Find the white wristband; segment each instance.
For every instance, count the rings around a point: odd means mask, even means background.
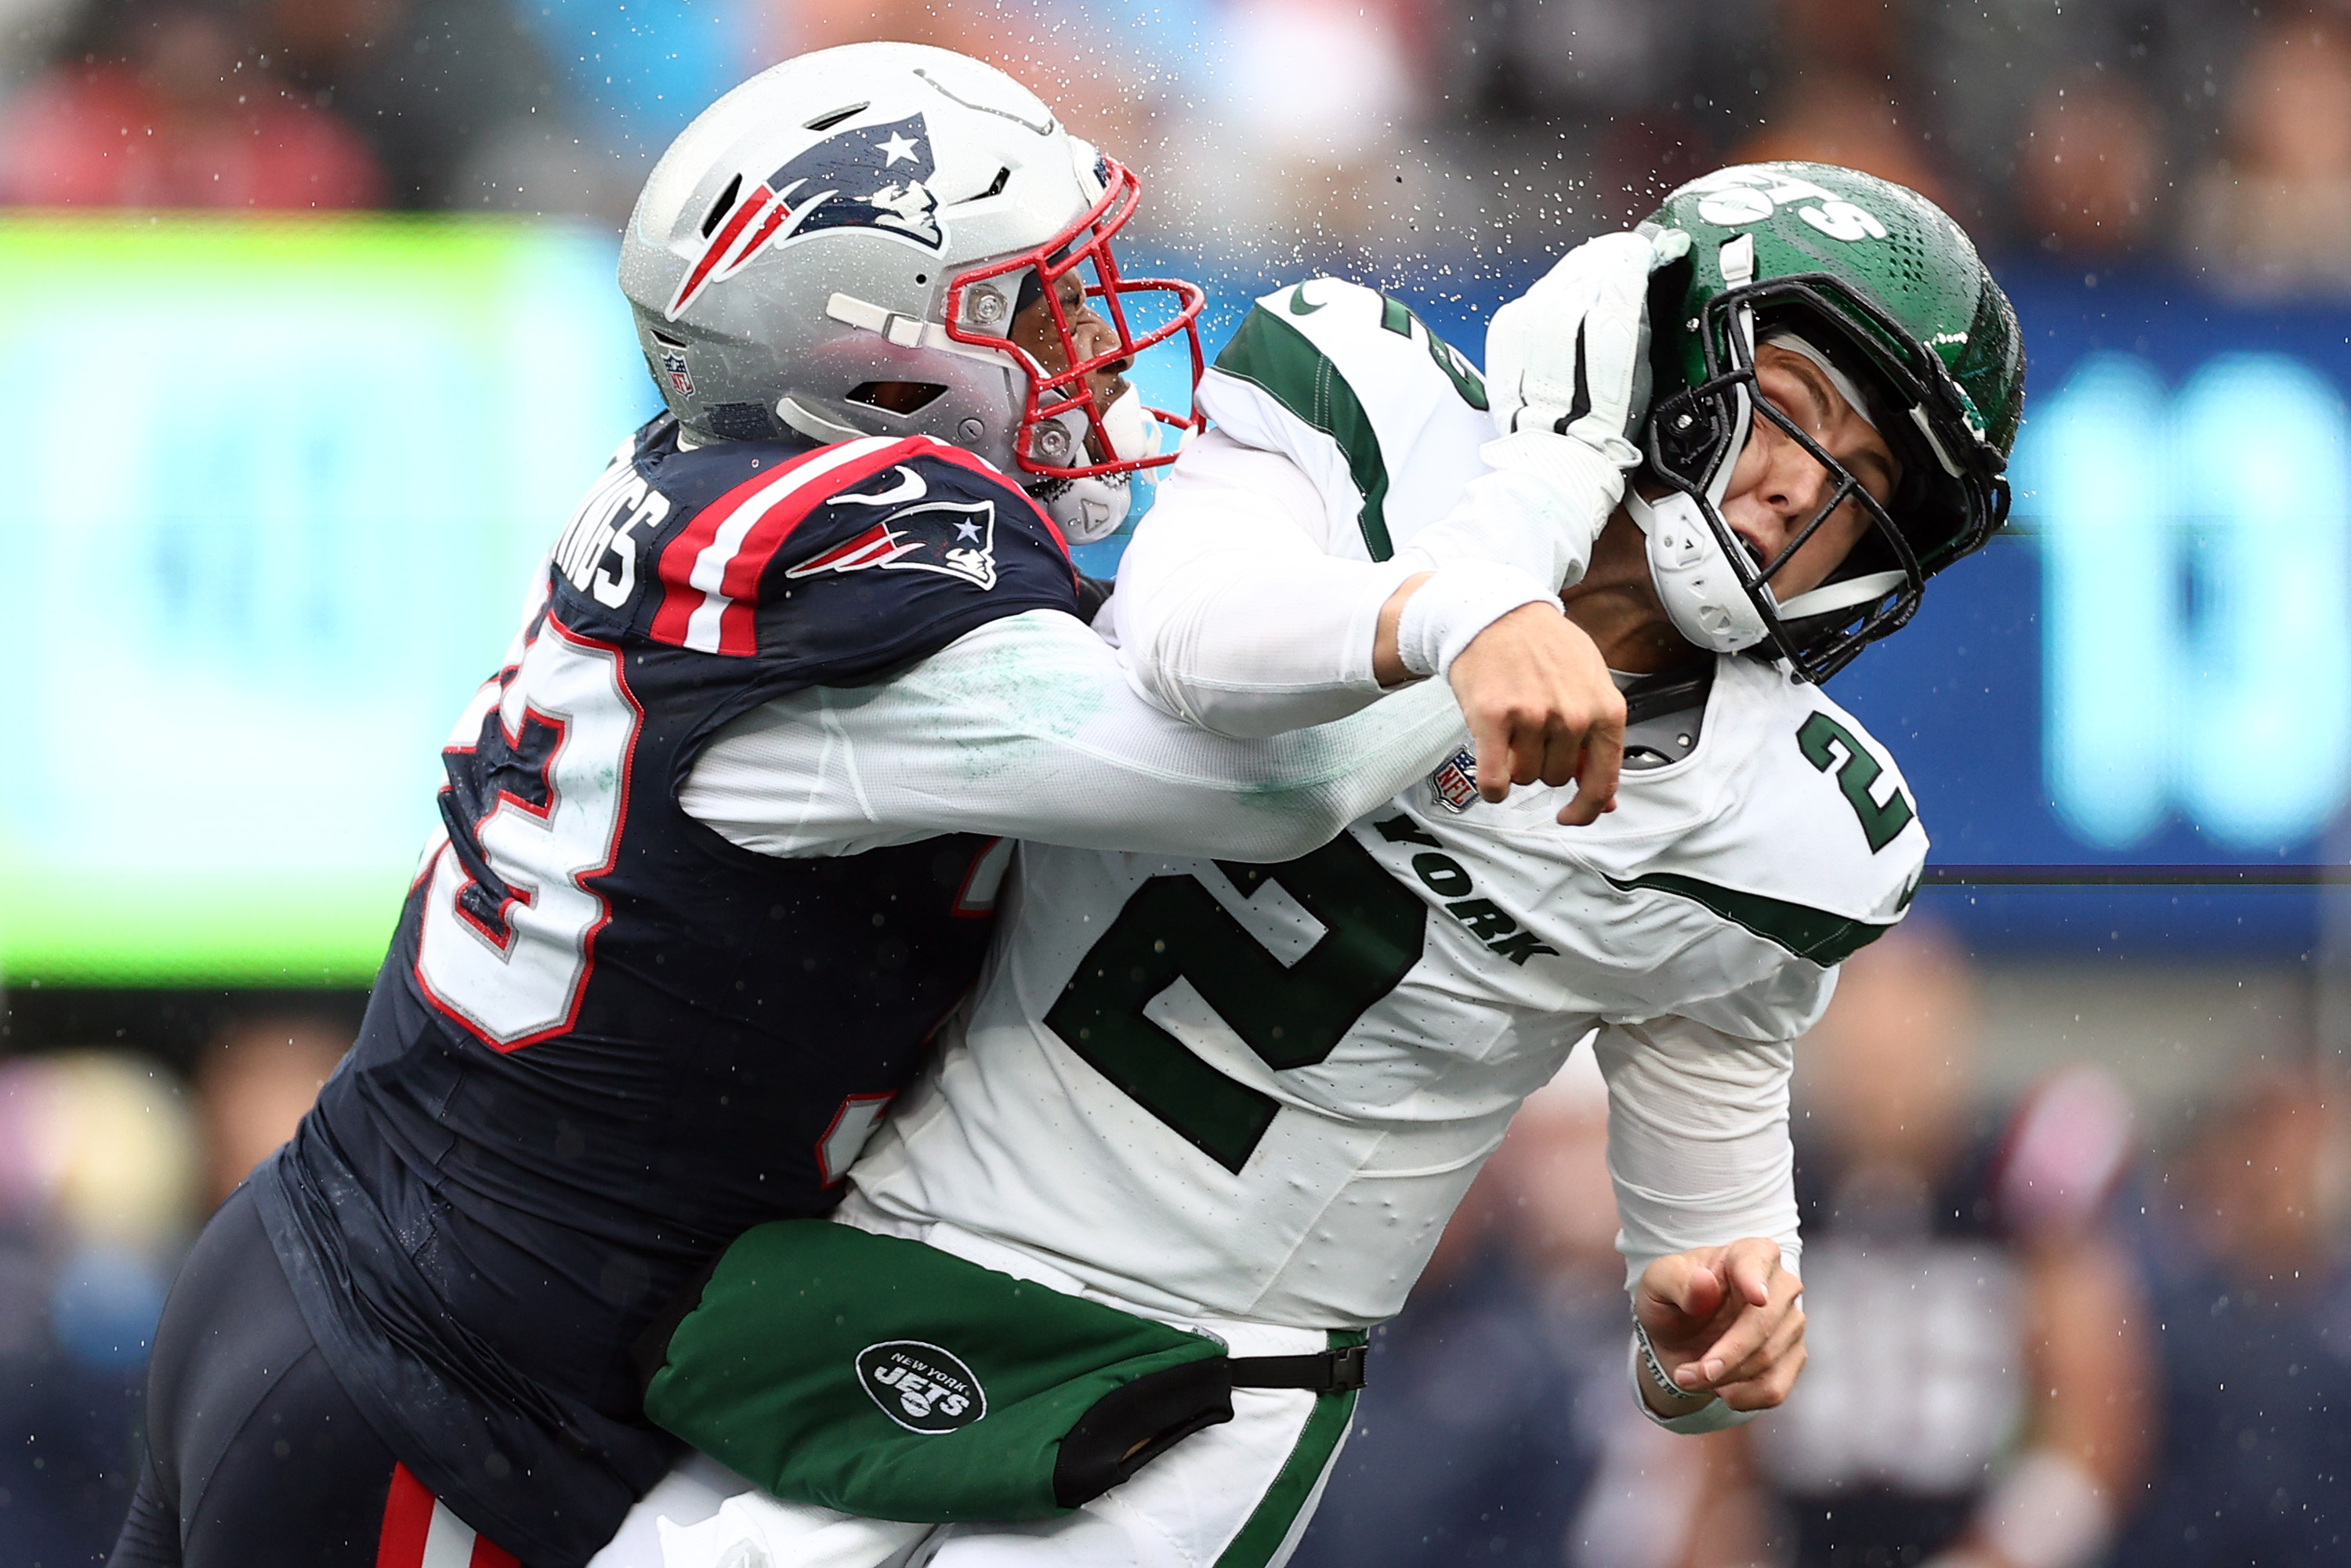
[[[1699,1435],[1743,1425],[1761,1415],[1760,1410],[1741,1411],[1732,1408],[1718,1396],[1684,1416],[1667,1417],[1652,1407],[1643,1393],[1644,1375],[1640,1339],[1636,1336],[1628,1342],[1628,1371],[1632,1397],[1647,1420],[1667,1431],[1680,1435]]]
[[[1454,660],[1475,638],[1496,621],[1528,604],[1548,604],[1555,611],[1562,611],[1556,593],[1520,569],[1489,561],[1463,559],[1439,568],[1406,599],[1398,624],[1398,653],[1405,668],[1416,676],[1447,675]]]

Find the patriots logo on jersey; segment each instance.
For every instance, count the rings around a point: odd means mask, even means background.
[[[872,570],[928,571],[960,578],[984,591],[992,590],[998,580],[994,551],[995,507],[992,500],[971,503],[935,501],[906,507],[856,536],[787,570],[786,576],[793,580],[828,572],[845,573]],[[922,493],[918,476],[910,476],[916,494]],[[838,499],[854,501],[862,497],[844,497]]]
[[[764,250],[827,231],[862,227],[935,252],[943,246],[944,234],[936,217],[937,198],[928,187],[936,169],[925,119],[920,112],[892,123],[844,130],[805,151],[747,192],[713,233],[666,309],[667,319],[674,320],[708,285],[731,277]]]

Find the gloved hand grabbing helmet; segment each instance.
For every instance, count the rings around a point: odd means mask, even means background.
[[[1600,453],[1621,470],[1637,465],[1643,455],[1635,437],[1647,409],[1650,390],[1649,330],[1646,307],[1650,274],[1687,253],[1687,235],[1668,229],[1651,236],[1630,232],[1603,235],[1574,248],[1525,294],[1500,308],[1489,328],[1487,345],[1488,386],[1492,415],[1502,438],[1541,434],[1569,437]]]
[[[1523,565],[1553,590],[1581,580],[1596,538],[1623,497],[1627,472],[1643,459],[1635,439],[1647,409],[1650,378],[1646,301],[1651,273],[1687,253],[1686,236],[1667,233],[1607,235],[1574,248],[1525,294],[1498,310],[1489,329],[1487,394],[1499,436],[1480,449],[1494,473],[1478,481],[1455,514],[1415,543],[1416,553],[1440,565],[1457,555]]]

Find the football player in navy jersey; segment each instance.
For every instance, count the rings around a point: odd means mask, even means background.
[[[643,1417],[630,1352],[648,1326],[731,1239],[759,1221],[829,1211],[843,1172],[979,969],[1010,838],[1262,862],[1299,856],[1446,758],[1468,717],[1484,787],[1579,781],[1564,819],[1591,821],[1612,800],[1625,710],[1590,640],[1469,558],[1399,560],[1395,593],[1361,633],[1365,681],[1395,671],[1405,615],[1449,674],[1340,723],[1256,741],[1217,737],[1148,707],[1085,622],[1064,538],[1109,533],[1170,416],[1144,411],[1122,372],[1160,342],[1197,354],[1196,287],[1121,277],[1109,243],[1136,206],[1134,176],[1065,133],[1045,105],[993,68],[935,48],[871,44],[800,57],[736,89],[695,121],[657,166],[625,234],[621,277],[668,411],[624,442],[551,550],[505,663],[465,706],[447,744],[440,808],[355,1046],[296,1136],[221,1208],[193,1249],[156,1333],[144,1469],[116,1564],[584,1563],[677,1453]],[[1129,314],[1148,295],[1168,306],[1148,330]]]

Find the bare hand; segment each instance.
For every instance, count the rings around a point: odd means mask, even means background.
[[[1470,729],[1479,795],[1491,803],[1507,799],[1510,784],[1577,785],[1576,794],[1556,817],[1562,824],[1585,826],[1614,809],[1624,746],[1626,707],[1595,644],[1586,633],[1551,606],[1529,603],[1489,625],[1455,658],[1448,676]]]
[[[1782,1267],[1775,1241],[1750,1237],[1723,1247],[1697,1249],[1655,1260],[1645,1269],[1634,1295],[1634,1308],[1668,1375],[1696,1401],[1718,1395],[1735,1410],[1774,1408],[1787,1397],[1805,1363],[1801,1281]]]

